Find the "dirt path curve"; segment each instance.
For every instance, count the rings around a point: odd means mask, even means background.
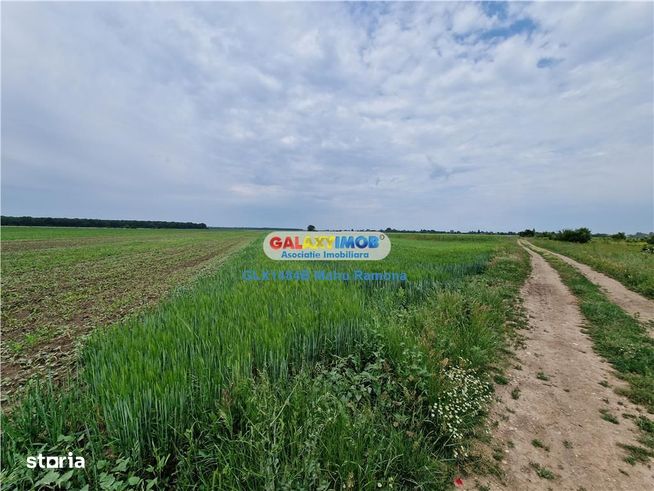
[[[635,490],[654,489],[654,470],[640,464],[633,466],[624,461],[625,452],[617,443],[636,445],[637,430],[631,419],[623,418],[622,413],[637,415],[641,410],[626,399],[615,394],[613,388],[622,384],[612,373],[610,366],[593,352],[591,340],[581,331],[583,319],[573,294],[564,286],[556,271],[538,254],[528,249],[532,263],[532,272],[522,290],[524,305],[529,317],[529,330],[526,334],[525,349],[518,353],[518,363],[509,373],[510,384],[498,387],[499,402],[494,407],[492,418],[499,422],[494,432],[494,446],[502,444],[504,455],[500,465],[505,473],[504,483],[495,477],[477,478],[479,482],[493,489],[538,490]],[[618,418],[618,425],[602,419],[600,411],[607,411]],[[546,448],[534,446],[534,440],[538,440]]]
[[[528,243],[530,247],[538,251],[549,253],[559,258],[577,269],[590,281],[597,285],[604,291],[611,301],[633,316],[638,318],[643,321],[648,322],[654,321],[654,301],[648,299],[635,292],[628,289],[621,283],[616,280],[594,270],[590,267],[582,263],[580,263],[568,257]]]

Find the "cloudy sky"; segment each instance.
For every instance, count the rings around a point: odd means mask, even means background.
[[[2,3],[2,214],[17,215],[202,221],[215,226],[305,226],[311,222],[320,228],[409,228],[514,230],[535,226],[538,230],[588,226],[597,232],[653,230],[653,3],[569,3],[268,4]]]

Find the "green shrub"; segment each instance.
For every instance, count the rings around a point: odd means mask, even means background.
[[[582,243],[586,243],[590,241],[592,237],[591,232],[588,228],[580,228],[575,230],[567,229],[563,230],[553,234],[552,237],[556,240],[569,242]]]

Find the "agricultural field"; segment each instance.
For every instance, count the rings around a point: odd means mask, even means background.
[[[654,300],[654,255],[641,251],[645,242],[637,241],[614,240],[609,238],[595,238],[584,244],[565,242],[540,238],[530,238],[529,241],[538,246],[567,256],[590,266],[600,272],[604,273],[622,283],[629,288],[649,298]]]
[[[26,321],[18,297],[33,303],[44,294],[57,295],[57,284],[71,290],[60,297],[69,306],[64,310],[51,303],[54,329],[63,329],[83,312],[99,324],[122,318],[104,329],[95,329],[85,338],[74,373],[59,382],[42,377],[29,383],[14,406],[3,415],[2,482],[21,490],[42,486],[78,489],[202,488],[207,489],[362,489],[397,488],[448,489],[461,468],[479,460],[471,455],[474,437],[484,438],[481,426],[493,393],[492,381],[500,379],[504,359],[522,322],[516,296],[529,270],[527,254],[510,238],[484,236],[392,235],[392,253],[382,262],[273,262],[262,254],[260,232],[168,231],[65,231],[65,238],[54,231],[3,230],[3,304],[13,306],[3,321],[15,326],[8,342],[19,343],[36,319],[50,319],[43,305]],[[308,269],[351,273],[356,270],[406,272],[407,281],[306,281],[296,280],[246,281],[243,271],[280,271]],[[65,455],[70,451],[88,458],[83,472],[26,469],[27,455]],[[206,267],[181,289],[162,295],[192,273],[179,267],[202,259]],[[159,303],[143,311],[140,291],[151,284]],[[103,309],[111,308],[121,296],[112,316],[98,317]],[[85,290],[95,277],[104,288]],[[104,307],[94,310],[85,304],[104,301]]]
[[[257,233],[220,231],[180,231],[170,230],[26,227],[2,227],[2,351],[3,373],[2,381],[3,397],[10,395],[26,378],[35,373],[57,375],[68,370],[75,341],[97,326],[105,325],[151,306],[177,286],[182,285],[205,269],[214,268],[231,253],[246,245],[256,237]]]

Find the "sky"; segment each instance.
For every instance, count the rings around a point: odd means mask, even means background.
[[[597,232],[632,232],[654,230],[654,180],[653,3],[185,3],[2,3],[1,205],[3,215],[16,215],[196,221],[213,226],[372,228],[517,231],[526,228],[546,230],[586,226]]]

